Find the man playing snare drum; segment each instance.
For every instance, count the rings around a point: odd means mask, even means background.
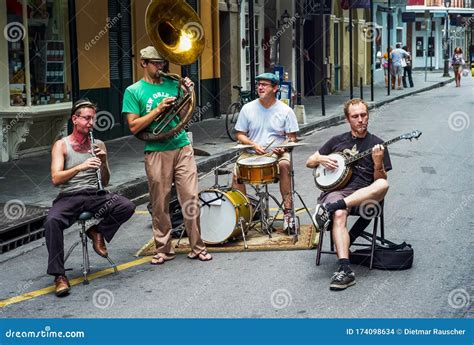
[[[292,203],[290,192],[290,155],[282,148],[275,148],[280,144],[286,141],[296,141],[296,133],[299,129],[295,114],[291,108],[275,98],[279,87],[279,79],[275,74],[269,73],[263,73],[256,77],[259,98],[244,105],[240,112],[235,128],[237,132],[236,137],[241,144],[253,145],[252,149],[242,153],[237,162],[250,156],[255,155],[266,155],[268,154],[278,160],[279,170],[280,191],[282,196],[284,207],[284,228],[288,227],[290,222]],[[233,180],[233,187],[245,193],[245,186],[238,183],[236,173],[234,173]]]

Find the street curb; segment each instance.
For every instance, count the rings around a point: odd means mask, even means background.
[[[136,179],[119,185],[110,189],[113,192],[126,197],[131,200],[137,205],[140,205],[148,201],[148,183],[146,177],[141,177]],[[235,156],[238,150],[227,150],[197,162],[198,173],[204,173],[208,172],[217,166],[222,164]],[[411,91],[394,97],[376,102],[369,102],[369,109],[377,108],[394,101],[416,94],[444,86],[454,81],[454,77],[417,90]],[[320,120],[301,126],[299,133],[299,135],[303,135],[316,129],[331,126],[336,124],[345,119],[345,114],[334,114]]]

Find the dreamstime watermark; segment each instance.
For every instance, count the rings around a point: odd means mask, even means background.
[[[378,299],[377,297],[388,290],[390,286],[388,277],[381,283],[375,283],[372,289],[367,290],[371,292],[366,296],[364,300],[359,303],[357,307],[351,310],[351,317],[354,318],[358,317],[362,314],[367,314],[370,307],[376,303]]]
[[[106,19],[106,23],[103,29],[98,32],[90,41],[85,44],[85,50],[88,51],[105,35],[106,35],[111,28],[115,25],[116,25],[118,21],[122,18],[122,14],[118,12],[117,16],[112,18],[108,17]]]
[[[43,330],[27,330],[29,331],[21,330],[16,330],[8,329],[5,333],[5,338],[85,338],[85,331],[53,331],[50,326],[45,326]]]
[[[270,298],[272,306],[276,309],[283,309],[288,307],[292,302],[292,296],[290,292],[288,290],[284,289],[277,289],[272,292],[272,293]]]
[[[187,306],[191,306],[196,299],[206,291],[211,284],[211,282],[212,281],[208,280],[207,281],[200,285],[200,287],[191,295],[187,298],[186,297],[185,304]]]
[[[26,29],[24,25],[22,23],[18,22],[11,22],[6,25],[4,29],[4,36],[7,41],[14,43],[24,39],[26,35]]]
[[[467,196],[463,195],[462,200],[458,206],[451,212],[448,215],[440,224],[441,228],[443,228],[447,227],[449,223],[456,219],[461,213],[465,212],[468,206],[472,204],[472,202],[474,199],[474,194],[471,194]]]
[[[202,116],[202,114],[206,113],[212,106],[212,104],[208,101],[204,106],[200,107],[196,107],[191,118],[191,119],[184,127],[185,130],[189,130],[190,127],[195,123],[199,122]]]
[[[461,111],[457,111],[450,114],[448,120],[448,125],[451,130],[456,131],[461,131],[470,127],[470,119],[467,113]]]
[[[468,17],[470,18],[466,18],[463,23],[459,26],[455,26],[455,30],[454,31],[450,36],[450,41],[453,41],[458,38],[462,38],[462,34],[471,29],[471,25],[474,21],[474,17]]]
[[[99,289],[94,292],[92,300],[93,305],[97,308],[102,309],[106,309],[110,307],[114,304],[114,295],[111,290],[105,289]]]
[[[26,207],[22,200],[16,199],[12,199],[7,202],[4,206],[4,214],[7,219],[12,220],[18,220],[24,217],[26,213]]]
[[[281,27],[275,34],[270,37],[269,41],[264,44],[263,46],[263,50],[265,51],[269,49],[276,41],[278,41],[285,31],[293,27],[293,25],[300,16],[297,12],[294,16],[289,18],[287,22],[284,23]]]
[[[185,219],[196,219],[200,214],[200,209],[198,200],[194,198],[192,198],[183,203],[181,207],[182,207],[182,212],[184,220]]]
[[[117,194],[114,194],[112,198],[106,201],[106,203],[94,214],[94,218],[99,219],[97,218],[102,218],[102,217],[108,209],[119,197]]]
[[[457,309],[468,308],[470,304],[470,296],[468,292],[464,289],[462,288],[458,288],[451,291],[448,296],[448,303],[452,308]]]
[[[26,114],[32,110],[32,108],[28,106],[20,112],[16,114],[15,118],[11,119],[7,124],[7,125],[2,128],[3,135],[4,134],[5,134],[9,131],[16,126],[19,121],[24,118],[25,114]]]
[[[33,281],[31,280],[26,281],[28,282],[23,283],[19,282],[17,285],[17,289],[14,297],[9,299],[7,304],[2,308],[0,309],[0,313],[4,313],[10,305],[14,304],[18,302],[22,301],[22,295],[27,292],[32,285],[33,285]]]
[[[204,35],[204,30],[201,24],[197,22],[189,22],[184,25],[182,29],[186,32],[189,38],[193,40],[200,40]]]
[[[94,123],[94,129],[101,132],[109,130],[113,128],[115,124],[115,120],[113,114],[107,111],[99,111],[96,115],[96,119]]]
[[[362,218],[367,219],[372,219],[376,217],[381,213],[382,209],[380,202],[377,201],[372,199],[371,199],[363,201],[359,207],[359,212]]]
[[[376,39],[377,35],[377,27],[376,23],[372,22],[366,22],[365,25],[362,30],[362,35],[361,37],[363,42],[372,42]]]

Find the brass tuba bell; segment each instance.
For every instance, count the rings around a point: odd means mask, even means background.
[[[197,13],[183,0],[151,0],[147,8],[145,17],[146,31],[153,45],[160,55],[170,62],[179,65],[188,65],[197,60],[203,51],[205,42],[204,29]],[[158,124],[153,133],[142,131],[136,135],[140,139],[146,141],[163,141],[173,136],[184,128],[191,119],[196,105],[196,97],[193,89],[189,89],[183,96],[179,98],[164,112],[154,119]],[[161,73],[163,77],[178,80],[181,88],[182,82],[181,76],[174,74]],[[178,124],[168,132],[164,132],[165,128],[178,116],[180,120]],[[185,115],[181,117],[178,112],[188,107]]]

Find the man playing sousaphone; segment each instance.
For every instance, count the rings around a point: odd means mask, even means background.
[[[280,191],[283,199],[284,211],[284,228],[291,226],[290,222],[292,203],[290,185],[291,181],[290,170],[290,155],[282,148],[275,148],[280,144],[286,141],[296,141],[296,134],[299,130],[295,114],[291,108],[275,98],[279,87],[279,79],[275,74],[269,73],[264,73],[256,76],[257,86],[257,90],[259,98],[244,105],[241,110],[235,128],[237,132],[236,137],[241,144],[248,145],[252,145],[252,150],[242,153],[237,162],[254,155],[266,155],[270,153],[270,156],[278,160],[279,170]],[[233,187],[239,190],[245,194],[245,185],[238,183],[236,171],[233,177]]]
[[[212,259],[201,238],[199,228],[199,209],[197,168],[192,147],[185,131],[181,130],[169,138],[161,141],[146,141],[145,146],[145,167],[148,179],[150,198],[152,205],[152,223],[153,233],[156,249],[156,253],[150,264],[157,265],[163,264],[167,261],[174,259],[175,255],[174,249],[171,244],[171,231],[172,227],[169,211],[172,183],[174,182],[182,210],[185,226],[192,250],[187,258],[208,261]],[[164,76],[162,72],[167,62],[152,45],[141,50],[140,64],[143,69],[143,78],[126,89],[124,96],[122,112],[126,114],[129,127],[133,134],[138,134],[143,131],[152,132],[159,124],[154,120],[165,112],[172,106],[178,95],[179,84],[177,80]],[[193,82],[188,78],[183,78],[185,90],[192,92]],[[176,117],[166,126],[173,127],[177,125],[178,121]],[[182,112],[186,113],[187,109],[183,107]]]
[[[95,214],[99,214],[102,219],[99,224],[91,226],[85,234],[92,240],[93,248],[97,254],[106,258],[108,254],[104,239],[109,243],[121,225],[133,215],[136,206],[125,197],[103,191],[98,192],[98,187],[108,184],[110,174],[107,161],[107,151],[104,143],[97,139],[93,145],[91,132],[96,118],[96,106],[87,99],[77,100],[73,106],[71,117],[73,132],[68,136],[57,141],[52,148],[51,174],[53,184],[61,190],[48,214],[44,224],[46,243],[49,255],[47,273],[55,277],[55,291],[57,296],[63,296],[69,294],[70,284],[65,274],[64,261],[64,244],[63,231],[74,223],[82,212],[87,211]],[[102,179],[100,184],[98,178]]]

